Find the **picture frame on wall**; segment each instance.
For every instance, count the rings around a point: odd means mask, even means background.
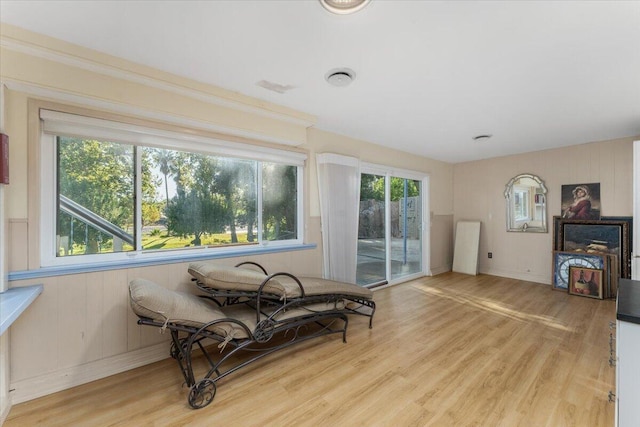
[[[554,251],[553,257],[552,274],[552,289],[567,292],[569,288],[570,272],[570,267],[578,267],[605,270],[607,264],[606,259],[607,255],[591,254],[572,252],[558,251]]]
[[[601,206],[600,203],[600,183],[588,183],[584,184],[561,185],[561,203],[562,209],[561,216],[566,219],[583,220],[595,220],[600,219]]]
[[[619,265],[618,272],[622,278],[631,278],[631,243],[628,221],[601,220],[593,221],[577,221],[560,219],[557,231],[558,250],[595,254],[617,255]]]
[[[604,295],[603,278],[604,280],[604,271],[600,269],[595,269],[576,266],[569,266],[569,294],[599,299],[603,299]]]

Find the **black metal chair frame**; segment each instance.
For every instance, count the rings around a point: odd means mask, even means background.
[[[289,309],[304,308],[299,300],[287,305],[279,307],[268,316],[256,310],[258,322],[253,331],[241,321],[231,318],[216,319],[199,327],[193,327],[171,322],[161,323],[145,317],[139,317],[138,324],[158,327],[170,330],[172,339],[170,354],[178,363],[186,384],[190,389],[187,402],[192,408],[197,409],[207,406],[214,399],[217,389],[216,383],[236,371],[262,358],[282,349],[307,340],[335,333],[342,333],[345,344],[348,319],[344,312],[337,310],[315,311],[311,309],[304,314],[290,317],[283,317]],[[243,329],[245,338],[223,337],[210,329],[217,324],[233,324]],[[193,368],[194,351],[199,349],[211,367],[201,379],[196,380]],[[209,339],[221,344],[218,346],[204,345],[203,341]],[[240,362],[233,364],[232,357],[241,353]]]

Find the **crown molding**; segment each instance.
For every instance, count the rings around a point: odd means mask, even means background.
[[[156,112],[139,107],[135,107],[125,104],[107,101],[57,90],[32,84],[9,79],[3,79],[0,84],[8,89],[37,97],[65,103],[69,103],[85,107],[126,115],[130,115],[145,119],[177,125],[189,128],[208,131],[265,142],[283,145],[298,146],[304,143],[300,141],[269,136],[262,133],[254,132],[232,127],[219,125],[162,112]]]
[[[0,46],[6,49],[96,73],[151,87],[190,98],[210,104],[244,112],[279,121],[308,128],[315,125],[316,117],[300,112],[296,115],[283,112],[274,111],[263,107],[265,101],[255,100],[263,106],[252,105],[238,100],[234,100],[173,83],[168,81],[150,77],[131,71],[85,58],[64,53],[41,46],[2,36],[0,40]]]

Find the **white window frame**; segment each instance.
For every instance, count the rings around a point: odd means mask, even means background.
[[[67,266],[90,263],[120,262],[133,259],[146,260],[166,258],[168,254],[187,257],[208,252],[218,254],[226,251],[241,252],[245,247],[248,252],[258,247],[270,247],[302,245],[304,232],[304,166],[308,155],[303,153],[244,143],[233,142],[191,134],[168,131],[142,126],[56,111],[41,109],[40,113],[41,125],[40,152],[41,191],[40,196],[40,267]],[[262,173],[257,174],[258,196],[258,243],[244,246],[194,247],[185,249],[141,250],[141,233],[136,233],[136,244],[138,249],[132,251],[59,257],[55,255],[56,241],[57,192],[56,139],[59,135],[66,136],[92,138],[141,146],[193,152],[231,158],[256,160],[261,170],[262,163],[275,163],[297,167],[297,238],[277,241],[262,241]],[[136,197],[136,218],[140,218],[141,198]],[[140,194],[140,181],[136,181],[136,194]],[[138,157],[137,172],[139,177],[141,164]]]

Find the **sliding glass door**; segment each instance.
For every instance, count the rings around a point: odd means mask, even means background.
[[[357,283],[364,286],[373,286],[390,282],[395,282],[419,275],[424,271],[423,252],[423,242],[425,230],[423,226],[423,186],[427,179],[417,179],[390,172],[377,170],[370,173],[365,169],[361,176],[360,207],[358,236]]]

